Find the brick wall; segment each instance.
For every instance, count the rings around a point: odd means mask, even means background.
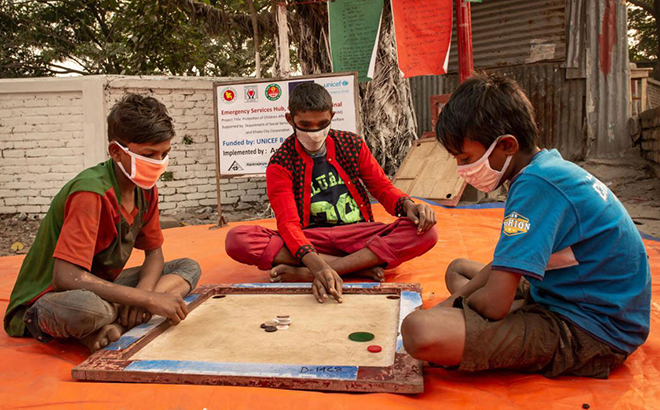
[[[641,122],[641,148],[642,154],[645,158],[654,162],[660,164],[660,107],[644,111],[640,116]]]
[[[171,214],[204,206],[215,207],[217,203],[214,111],[212,81],[206,80],[207,88],[186,88],[186,83],[167,81],[152,81],[146,84],[144,80],[111,80],[106,89],[106,116],[114,103],[130,92],[153,96],[165,105],[174,121],[176,136],[173,141],[168,173],[157,185],[161,194],[160,207],[162,213]],[[223,212],[243,211],[251,209],[262,210],[267,204],[265,177],[245,177],[243,178],[221,178],[221,201]]]
[[[106,117],[115,102],[128,92],[154,96],[166,106],[174,120],[176,132],[168,172],[158,184],[161,196],[160,209],[163,214],[173,214],[201,207],[215,207],[217,203],[213,90],[213,82],[223,79],[189,77],[179,78],[150,77],[94,76],[75,79],[36,79],[0,80],[0,213],[45,214],[53,197],[66,182],[84,169],[107,159]],[[224,213],[260,211],[267,207],[265,176],[249,176],[221,179],[221,202]]]
[[[34,93],[0,94],[0,213],[17,213],[44,214],[47,210],[52,198],[67,181],[84,169],[83,154],[83,123],[82,92],[45,93],[33,92]]]

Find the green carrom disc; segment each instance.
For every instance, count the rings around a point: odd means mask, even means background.
[[[374,334],[367,332],[356,332],[352,333],[348,336],[350,340],[358,342],[365,342],[373,340],[375,338]]]

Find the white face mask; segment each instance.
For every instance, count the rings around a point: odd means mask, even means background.
[[[481,158],[472,164],[457,166],[457,172],[465,181],[479,190],[485,192],[490,192],[496,188],[507,169],[513,156],[508,156],[501,171],[492,170],[488,159],[498,142],[504,135],[497,138]]]
[[[329,133],[330,128],[330,124],[325,128],[320,130],[314,131],[305,131],[298,129],[294,124],[296,135],[299,141],[307,151],[311,152],[315,152],[319,150],[323,145]]]

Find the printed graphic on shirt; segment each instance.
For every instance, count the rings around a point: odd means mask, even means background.
[[[314,167],[312,173],[311,202],[310,213],[310,226],[330,226],[360,222],[364,220],[356,202],[349,192],[344,182],[339,176],[335,168],[327,162],[325,156],[314,158]]]
[[[607,201],[608,197],[608,189],[606,185],[591,175],[591,174],[587,174],[586,178],[590,181],[594,181],[592,187],[599,195],[603,200],[603,201]]]
[[[520,235],[528,232],[530,228],[531,224],[529,219],[515,212],[513,212],[504,218],[503,227],[503,231],[505,235],[510,236]]]

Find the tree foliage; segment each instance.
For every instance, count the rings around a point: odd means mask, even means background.
[[[656,61],[656,66],[654,73],[654,77],[660,80],[660,0],[628,0],[628,23],[629,33],[632,39],[629,49],[629,56],[631,61],[635,62]]]
[[[241,0],[205,0],[205,4],[212,7],[217,6],[228,18],[213,25],[204,19],[198,21],[182,0],[0,0],[0,42],[3,46],[0,52],[0,77],[19,77],[53,75],[59,73],[146,75],[160,74],[171,75],[239,76],[254,74],[254,47],[248,7]],[[262,65],[264,72],[272,65],[275,53],[272,36],[264,35],[261,41]],[[260,12],[268,11],[270,0],[255,0],[255,5]],[[245,17],[248,24],[242,24]]]

